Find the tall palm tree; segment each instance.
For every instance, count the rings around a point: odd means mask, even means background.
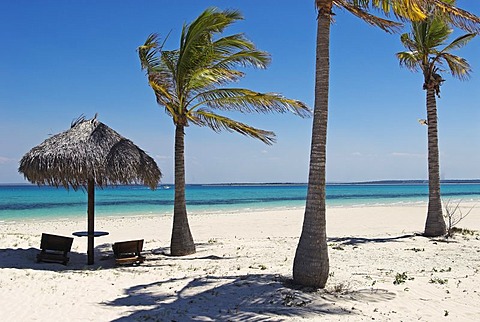
[[[315,0],[317,11],[316,68],[315,93],[315,100],[307,197],[302,231],[296,251],[293,266],[293,279],[295,283],[308,286],[323,288],[327,282],[329,271],[329,262],[326,238],[326,213],[325,204],[327,123],[328,111],[329,76],[329,61],[330,25],[334,14],[333,7],[343,8],[366,22],[388,32],[394,32],[400,25],[394,22],[377,17],[367,12],[372,9],[379,10],[387,14],[391,12],[397,17],[403,19],[420,20],[426,17],[426,4],[431,3],[444,12],[454,24],[463,28],[478,31],[479,18],[465,11],[438,0]]]
[[[142,68],[146,71],[149,83],[155,94],[157,103],[165,108],[165,112],[171,117],[175,126],[175,191],[173,225],[171,241],[171,254],[177,257],[195,253],[195,246],[188,222],[185,193],[184,134],[185,128],[191,124],[208,127],[217,132],[224,130],[235,132],[258,139],[267,144],[272,144],[275,140],[275,133],[262,130],[217,114],[215,110],[225,111],[232,110],[243,112],[285,112],[290,111],[301,116],[308,116],[312,113],[305,104],[296,100],[286,98],[274,93],[261,93],[242,88],[224,88],[225,84],[236,81],[245,75],[236,67],[245,67],[266,68],[270,61],[269,53],[256,49],[254,44],[242,34],[235,34],[223,37],[214,37],[220,34],[233,23],[243,18],[239,12],[229,10],[221,11],[215,8],[209,8],[191,23],[183,25],[180,41],[180,47],[175,50],[163,50],[164,43],[159,43],[157,35],[150,35],[144,44],[138,48]]]
[[[476,35],[472,33],[467,33],[446,44],[449,37],[453,31],[444,16],[439,12],[432,11],[425,20],[411,23],[411,33],[405,33],[401,35],[401,41],[408,51],[400,52],[396,54],[402,66],[414,71],[421,71],[424,77],[423,88],[426,92],[426,101],[428,136],[428,162],[429,198],[427,216],[424,232],[425,236],[435,237],[446,234],[446,225],[442,213],[442,207],[440,195],[440,175],[436,96],[440,97],[440,86],[445,82],[440,74],[446,66],[453,77],[465,80],[469,77],[471,70],[470,66],[465,59],[452,54],[451,51],[465,46]]]

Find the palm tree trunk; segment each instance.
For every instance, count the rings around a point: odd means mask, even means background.
[[[328,106],[329,76],[329,49],[330,27],[331,1],[323,1],[324,5],[320,6],[317,0],[317,5],[319,9],[317,29],[316,68],[315,97],[315,105],[313,123],[308,188],[303,226],[293,265],[293,279],[295,283],[307,286],[324,288],[328,278],[329,270],[329,262],[326,238],[326,153]]]
[[[171,241],[171,255],[176,256],[182,256],[195,253],[195,246],[188,222],[186,207],[185,188],[185,172],[184,149],[184,126],[181,125],[177,125],[175,135],[175,186],[174,209],[173,225]]]
[[[435,93],[435,88],[427,88],[427,111],[428,133],[428,164],[429,186],[429,199],[427,217],[424,233],[425,236],[435,237],[443,235],[446,233],[446,227],[442,212],[442,208],[440,192],[440,176],[438,140],[437,117],[437,111]]]

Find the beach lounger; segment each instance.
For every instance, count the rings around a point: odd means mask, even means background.
[[[117,242],[112,245],[113,250],[116,263],[118,265],[139,264],[144,262],[145,257],[141,255],[144,239],[140,240],[136,240]]]
[[[50,234],[42,233],[41,242],[40,249],[41,247],[41,252],[37,256],[37,262],[54,262],[61,263],[66,266],[69,260],[68,252],[70,252],[73,241],[73,238],[55,235]]]

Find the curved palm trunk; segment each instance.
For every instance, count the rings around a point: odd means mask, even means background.
[[[432,237],[440,236],[446,234],[446,227],[442,212],[442,208],[440,192],[440,180],[438,139],[437,120],[437,111],[435,93],[435,88],[427,88],[427,103],[428,139],[428,164],[429,186],[429,199],[427,217],[425,226],[424,235]]]
[[[195,246],[192,235],[190,231],[187,215],[186,207],[185,188],[185,173],[184,150],[184,126],[181,125],[177,125],[175,135],[175,192],[173,225],[171,241],[171,255],[176,256],[181,256],[195,253]]]
[[[316,68],[315,99],[315,105],[313,123],[308,187],[306,204],[302,231],[295,255],[293,267],[293,281],[301,285],[324,288],[328,278],[329,270],[329,262],[326,238],[326,209],[325,205],[326,193],[326,151],[328,107],[329,73],[329,52],[330,20],[331,4],[326,11],[319,9],[317,31]]]

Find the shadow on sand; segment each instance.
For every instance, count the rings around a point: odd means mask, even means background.
[[[95,270],[102,269],[113,269],[119,267],[115,265],[115,261],[112,249],[111,244],[105,243],[95,247],[94,251],[95,255],[95,263],[92,265],[87,265],[87,254],[72,251],[68,253],[70,259],[67,265],[56,263],[37,262],[36,257],[40,252],[40,248],[12,248],[0,249],[0,268],[32,269],[34,270],[57,271]],[[174,257],[169,255],[169,248],[157,248],[152,250],[145,250],[141,253],[146,256],[146,261],[140,266],[145,267],[157,267],[170,266],[164,260],[186,261],[187,260],[216,260],[231,259],[227,257],[221,257],[212,255],[199,257],[191,256],[187,257]]]
[[[328,238],[328,242],[331,242],[338,243],[341,245],[353,245],[353,246],[361,244],[374,243],[382,243],[395,242],[403,239],[407,239],[418,236],[420,236],[416,234],[407,234],[393,237],[375,238],[350,237],[332,237]]]
[[[0,268],[7,268],[28,269],[54,271],[90,270],[112,268],[116,265],[113,256],[113,252],[106,249],[111,249],[111,245],[106,244],[95,247],[95,263],[92,265],[87,265],[87,254],[72,251],[68,253],[70,259],[67,265],[56,263],[37,262],[36,257],[40,252],[40,248],[12,248],[0,249]]]
[[[376,302],[394,299],[395,294],[382,290],[364,290],[348,292],[348,294],[333,294],[322,290],[318,291],[297,289],[290,287],[288,279],[275,275],[258,275],[209,276],[192,279],[185,278],[164,280],[149,284],[135,286],[125,290],[125,295],[103,305],[114,306],[128,307],[131,313],[113,321],[274,321],[278,321],[288,317],[310,318],[331,315],[354,315],[359,314],[349,309],[354,301],[367,301]],[[340,306],[338,302],[347,302],[351,304]]]
[[[69,252],[68,255],[70,259],[67,265],[65,265],[58,263],[37,262],[36,257],[40,252],[40,248],[29,248],[25,249],[21,248],[14,248],[0,249],[0,268],[8,268],[27,269],[53,271],[65,271],[86,270],[109,269],[116,267],[111,244],[102,244],[95,247],[94,251],[95,257],[95,261],[93,265],[87,265],[87,254],[73,251]]]
[[[355,302],[372,302],[387,301],[395,298],[396,294],[382,290],[355,290],[342,293],[330,292],[323,290],[318,291],[295,287],[287,278],[278,275],[266,274],[253,274],[251,275],[205,276],[194,278],[190,277],[165,279],[151,283],[132,286],[123,290],[123,296],[101,304],[107,306],[128,308],[128,314],[114,321],[141,321],[153,319],[155,321],[276,321],[294,317],[306,319],[331,315],[340,317],[345,316],[361,317],[362,313],[352,309]],[[116,269],[110,243],[95,247],[95,265],[86,265],[86,253],[69,252],[70,260],[67,266],[51,263],[36,263],[36,256],[40,250],[36,248],[21,249],[17,248],[0,249],[0,268],[28,269],[59,272],[83,270]],[[228,258],[215,256],[181,257],[172,257],[167,254],[168,248],[158,248],[146,251],[147,259],[135,272],[146,273],[150,267],[163,267],[172,266],[172,262],[190,260],[194,259],[218,262]],[[373,239],[368,241],[386,242],[407,236],[379,240]],[[348,242],[348,238],[342,238],[341,241]]]

